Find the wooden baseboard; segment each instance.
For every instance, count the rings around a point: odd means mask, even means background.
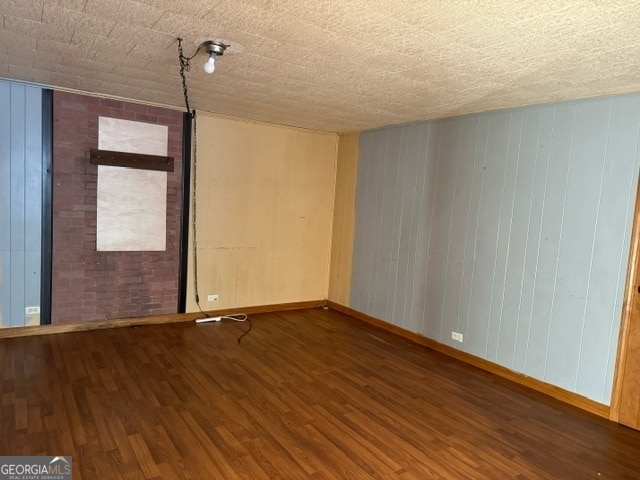
[[[396,334],[413,342],[464,362],[562,401],[566,403],[604,418],[609,419],[610,407],[561,388],[514,371],[489,361],[438,342],[422,335],[410,331],[350,308],[327,300],[328,307],[356,319],[367,323],[386,331]]]
[[[43,325],[0,328],[0,339],[18,337],[49,334],[114,328],[194,321],[195,319],[204,317],[201,312],[196,313],[174,314],[154,316],[138,317],[72,324]],[[219,316],[237,313],[256,314],[310,308],[326,305],[324,300],[317,300],[277,304],[223,309],[207,311],[208,316]]]

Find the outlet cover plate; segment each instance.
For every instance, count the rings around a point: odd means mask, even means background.
[[[461,333],[456,332],[452,332],[451,336],[453,340],[460,342],[463,342],[463,334]]]
[[[217,294],[209,294],[207,298],[207,299],[209,302],[216,301],[220,298],[219,297]]]
[[[40,307],[38,306],[29,306],[25,307],[25,314],[28,315],[35,315],[40,314]]]

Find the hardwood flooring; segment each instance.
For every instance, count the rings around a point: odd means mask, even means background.
[[[73,455],[74,480],[145,479],[521,479],[640,479],[640,433],[584,412],[335,312],[318,309],[252,315],[253,330],[239,345],[236,340],[247,324],[229,322],[203,324],[179,323],[4,339],[0,341],[0,455]]]

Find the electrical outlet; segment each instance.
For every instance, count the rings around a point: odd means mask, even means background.
[[[25,309],[25,310],[26,315],[33,315],[40,314],[40,307],[38,306],[27,306]]]
[[[461,333],[455,332],[453,330],[451,336],[453,340],[455,340],[459,342],[463,342],[463,334]]]
[[[209,302],[216,301],[220,298],[219,297],[217,294],[209,294],[207,298],[207,299]]]

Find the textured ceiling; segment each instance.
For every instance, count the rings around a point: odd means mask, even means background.
[[[204,39],[222,39],[231,45],[210,76],[201,71],[206,54],[197,56],[188,78],[192,108],[226,115],[327,131],[344,132],[499,108],[640,90],[640,2],[617,0],[343,0],[0,0],[0,77],[178,107],[184,106],[179,74],[176,36],[184,37],[185,54],[190,55]]]

